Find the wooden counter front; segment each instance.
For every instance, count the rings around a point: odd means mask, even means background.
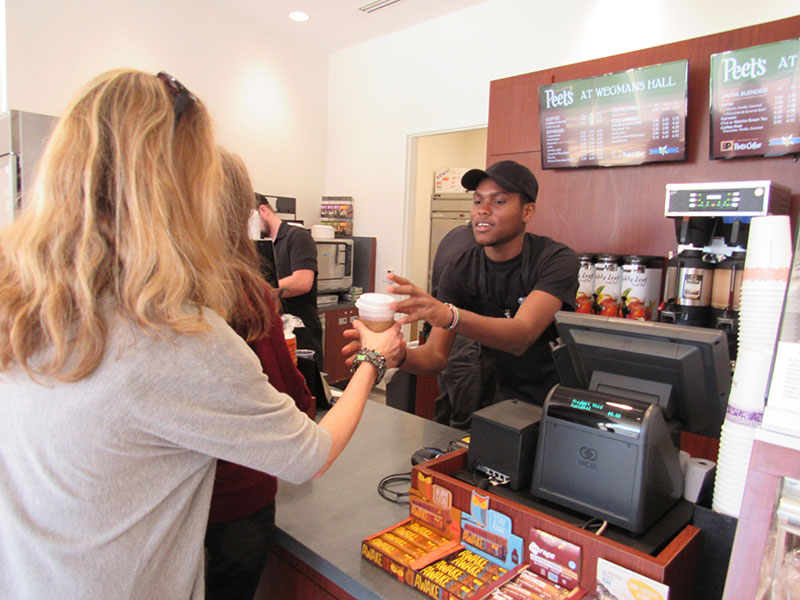
[[[596,573],[597,559],[602,558],[670,586],[670,600],[688,600],[692,598],[694,581],[700,546],[699,529],[691,525],[687,526],[655,556],[648,555],[550,516],[487,491],[483,492],[491,496],[490,508],[507,515],[513,522],[513,533],[527,541],[531,527],[535,527],[582,547],[581,562],[580,587],[586,591],[594,591],[596,587]],[[427,477],[433,477],[433,482],[451,491],[453,506],[468,513],[474,487],[450,476],[466,467],[466,450],[459,450],[414,467],[413,482],[417,481],[417,471]]]

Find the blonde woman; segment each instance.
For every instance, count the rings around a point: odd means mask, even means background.
[[[173,77],[115,70],[91,81],[57,125],[44,156],[32,203],[17,222],[0,232],[0,598],[203,598],[203,540],[217,456],[297,483],[323,473],[342,450],[355,429],[368,394],[385,361],[392,367],[403,352],[398,328],[377,336],[358,324],[362,343],[376,352],[361,361],[343,397],[317,426],[270,385],[253,351],[226,323],[241,291],[231,286],[232,258],[218,201],[220,172],[210,118],[202,103]]]

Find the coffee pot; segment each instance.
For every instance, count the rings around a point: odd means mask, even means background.
[[[664,296],[665,300],[660,316],[660,321],[682,325],[699,326],[703,327],[709,324],[714,269],[712,264],[704,260],[704,251],[694,248],[687,248],[668,260],[665,279]]]
[[[732,359],[736,358],[740,293],[743,279],[746,251],[734,251],[731,256],[724,259],[715,266],[713,279],[711,307],[711,317],[710,326],[727,332],[730,355]]]

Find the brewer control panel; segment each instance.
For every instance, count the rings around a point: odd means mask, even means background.
[[[769,215],[786,215],[790,212],[791,191],[787,188],[771,181],[755,181],[672,184],[666,185],[665,217],[748,217]]]

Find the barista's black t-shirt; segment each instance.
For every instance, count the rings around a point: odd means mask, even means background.
[[[311,288],[307,293],[294,297],[281,299],[285,312],[299,317],[305,326],[294,330],[297,340],[297,348],[315,350],[315,359],[320,369],[323,370],[322,330],[317,307],[317,278],[318,270],[316,245],[307,229],[285,223],[281,223],[274,241],[277,274],[279,279],[288,276],[299,270],[314,270],[314,280]]]
[[[538,290],[551,294],[562,301],[562,310],[573,310],[578,284],[579,261],[574,250],[547,237],[526,233],[521,255],[507,261],[497,262],[488,259],[483,248],[479,246],[469,249],[459,258],[454,260],[441,276],[437,296],[442,301],[484,316],[513,318],[522,303],[531,291]],[[493,349],[501,392],[505,398],[516,398],[541,405],[550,389],[558,380],[549,345],[557,336],[555,325],[551,323],[541,336],[520,356]]]

